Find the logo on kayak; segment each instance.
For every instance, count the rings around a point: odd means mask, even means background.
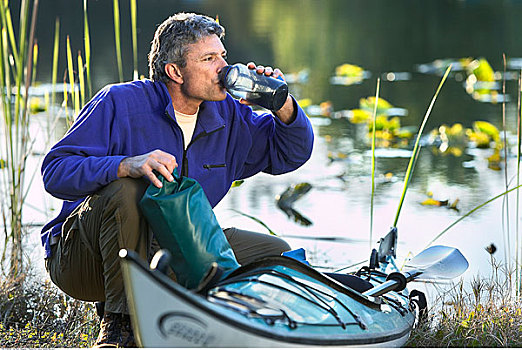
[[[158,328],[163,337],[168,338],[175,338],[197,346],[205,345],[209,339],[209,336],[207,332],[207,325],[200,320],[188,314],[177,312],[171,312],[162,315],[158,321]]]

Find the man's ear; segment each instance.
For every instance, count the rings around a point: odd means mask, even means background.
[[[170,79],[179,84],[183,84],[183,77],[179,68],[176,64],[172,63],[167,63],[165,66],[165,72]]]

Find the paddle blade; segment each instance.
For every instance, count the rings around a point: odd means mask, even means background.
[[[469,265],[468,262],[458,249],[441,245],[429,247],[420,253],[411,260],[405,264],[406,270],[420,270],[422,273],[419,277],[423,279],[431,280],[452,279],[459,276],[466,271]]]

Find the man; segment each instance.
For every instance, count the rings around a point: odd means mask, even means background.
[[[226,51],[221,40],[225,30],[213,19],[201,15],[180,13],[169,18],[158,27],[149,52],[150,80],[137,81],[105,87],[83,108],[71,129],[51,150],[44,159],[42,173],[46,190],[54,196],[65,200],[60,214],[42,229],[42,241],[46,254],[46,267],[53,282],[68,295],[86,301],[105,301],[105,312],[96,346],[135,346],[129,319],[118,255],[120,248],[135,250],[146,260],[150,254],[152,236],[137,204],[150,183],[162,187],[153,170],[172,182],[172,173],[176,167],[184,175],[197,179],[213,207],[226,195],[234,180],[250,177],[261,171],[273,174],[281,174],[298,168],[310,157],[313,140],[312,128],[305,114],[290,95],[282,108],[274,113],[253,113],[246,101],[236,101],[219,85],[218,74],[226,64]],[[267,255],[278,255],[290,248],[286,242],[271,236],[230,228],[225,234],[239,262],[243,264]],[[283,76],[279,70],[252,64],[248,66],[263,75]]]

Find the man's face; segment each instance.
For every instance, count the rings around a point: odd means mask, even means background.
[[[220,101],[226,99],[226,91],[220,84],[218,77],[218,73],[227,65],[226,58],[226,51],[220,39],[215,35],[211,35],[205,37],[197,43],[190,45],[186,57],[186,66],[180,69],[183,79],[183,83],[180,88],[186,98],[204,101]]]

